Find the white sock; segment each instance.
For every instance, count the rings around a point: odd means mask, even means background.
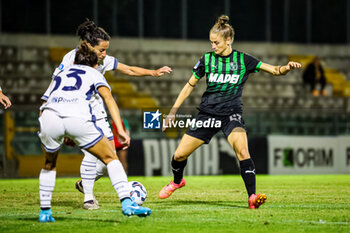
[[[96,176],[95,181],[96,181],[102,177],[105,173],[107,169],[106,165],[99,159],[98,158],[96,165]],[[114,153],[116,153],[116,150],[114,150]]]
[[[104,174],[106,170],[106,166],[101,160],[97,160],[96,165],[96,176],[95,181],[96,181],[101,178]]]
[[[130,198],[130,192],[127,184],[128,184],[127,176],[121,163],[119,160],[112,160],[107,166],[108,173],[111,181],[112,185],[118,194],[120,200],[124,199],[125,198]]]
[[[96,174],[96,164],[98,159],[93,155],[85,150],[83,150],[83,151],[85,155],[81,164],[80,169],[80,176],[81,174],[82,183],[84,191],[84,202],[88,201],[93,200],[93,191]]]
[[[40,207],[43,208],[51,208],[51,205],[52,195],[55,185],[56,175],[56,171],[53,171],[42,169],[40,173],[39,180],[39,185],[40,203]]]

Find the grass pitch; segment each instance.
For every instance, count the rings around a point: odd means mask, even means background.
[[[267,203],[256,210],[250,210],[247,206],[247,196],[243,182],[240,176],[208,176],[186,177],[187,185],[173,194],[170,198],[163,200],[157,198],[159,190],[170,181],[170,177],[129,177],[129,180],[136,180],[144,184],[148,192],[148,198],[144,205],[152,209],[152,215],[146,218],[140,218],[136,216],[129,218],[122,215],[121,206],[108,178],[103,178],[95,184],[95,194],[101,205],[100,210],[88,211],[82,209],[83,195],[74,189],[74,185],[77,178],[58,178],[53,196],[52,209],[56,223],[38,223],[39,206],[38,179],[0,180],[0,232],[97,232],[101,233],[106,232],[220,232],[253,233],[264,232],[268,233],[281,232],[315,232],[319,233],[328,232],[350,232],[350,175],[312,175],[300,176],[257,176],[257,192],[263,192],[267,194]]]

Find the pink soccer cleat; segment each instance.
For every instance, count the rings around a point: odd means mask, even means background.
[[[163,199],[167,198],[177,189],[184,187],[186,183],[185,179],[182,179],[180,183],[181,184],[175,184],[172,180],[169,184],[162,188],[162,189],[159,193],[159,198]]]
[[[82,184],[82,180],[81,179],[77,181],[75,185],[75,187],[79,192],[84,193],[83,185]]]
[[[258,195],[253,194],[249,197],[248,204],[250,209],[256,209],[260,207],[260,205],[264,204],[267,198],[266,194],[262,194],[264,193],[260,194],[256,194]]]

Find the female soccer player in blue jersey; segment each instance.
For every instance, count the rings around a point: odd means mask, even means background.
[[[77,145],[102,160],[107,166],[108,173],[112,184],[118,195],[122,205],[122,211],[124,215],[133,215],[146,216],[151,214],[151,209],[139,206],[134,202],[131,201],[127,177],[122,165],[118,159],[113,148],[101,129],[96,124],[96,119],[91,109],[91,98],[94,98],[94,93],[98,92],[106,104],[113,120],[115,121],[118,127],[118,132],[124,146],[127,148],[130,143],[130,138],[123,129],[120,118],[119,110],[110,91],[110,87],[101,73],[96,70],[98,58],[95,52],[91,50],[86,43],[82,43],[80,48],[76,52],[74,63],[75,64],[57,74],[49,88],[49,94],[46,103],[41,106],[41,116],[39,117],[40,129],[38,135],[41,141],[45,157],[45,164],[40,173],[39,180],[40,204],[41,210],[39,218],[39,222],[52,222],[56,220],[52,217],[51,206],[52,193],[54,189],[56,176],[56,163],[59,151],[66,136],[72,138]]]
[[[248,194],[248,204],[251,209],[259,208],[260,205],[264,203],[267,197],[264,193],[256,194],[255,165],[249,154],[247,138],[244,122],[242,118],[242,102],[241,98],[243,87],[248,78],[249,74],[261,70],[276,76],[287,74],[290,70],[302,67],[299,63],[290,61],[287,65],[279,66],[275,66],[264,63],[249,55],[233,49],[232,44],[234,37],[234,31],[231,25],[227,23],[229,19],[228,16],[222,15],[211,29],[209,34],[211,46],[214,51],[205,54],[194,67],[192,76],[180,93],[165,121],[165,127],[171,121],[173,121],[176,113],[185,99],[189,96],[197,83],[202,77],[206,76],[207,80],[207,89],[203,95],[199,108],[200,111],[196,117],[196,123],[210,120],[221,123],[211,127],[197,127],[203,124],[199,124],[193,128],[189,128],[183,136],[172,158],[171,165],[174,176],[174,180],[164,187],[159,194],[159,198],[167,198],[177,189],[185,186],[185,180],[183,176],[184,169],[187,163],[187,158],[199,147],[205,143],[209,143],[212,137],[221,129],[229,143],[234,150],[240,163],[241,175],[244,181]]]
[[[115,70],[131,76],[150,76],[159,77],[171,72],[171,68],[165,66],[155,70],[151,70],[133,66],[129,66],[120,62],[114,57],[107,55],[107,51],[109,47],[109,43],[110,37],[104,29],[95,25],[94,21],[86,20],[77,28],[77,35],[80,37],[81,41],[85,41],[90,47],[94,49],[98,56],[98,65],[97,70],[104,75],[106,71]],[[83,208],[90,210],[99,208],[98,202],[93,194],[93,189],[95,180],[102,176],[103,172],[106,168],[103,163],[97,162],[97,158],[87,151],[82,149],[84,156],[80,170],[82,179],[76,183],[76,188],[80,191],[84,193],[84,203]],[[112,131],[107,120],[107,115],[101,98],[97,92],[91,99],[92,110],[96,118],[96,123],[98,127],[100,127],[110,142],[113,148],[115,148]],[[54,76],[58,74],[59,72],[68,68],[73,64],[74,58],[76,53],[76,49],[74,49],[65,55],[60,65],[54,72]],[[48,93],[47,91],[42,98],[42,100],[46,101]]]

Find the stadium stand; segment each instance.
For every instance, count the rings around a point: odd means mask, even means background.
[[[297,135],[336,135],[350,133],[350,103],[349,99],[350,93],[349,77],[350,69],[347,64],[350,60],[349,56],[339,57],[334,56],[325,58],[326,74],[330,95],[316,98],[308,94],[302,84],[302,70],[292,72],[285,77],[272,77],[262,72],[251,75],[246,84],[243,95],[244,116],[250,137],[272,134]],[[10,114],[14,121],[15,128],[14,135],[15,140],[11,141],[15,154],[41,154],[36,135],[38,127],[38,108],[40,104],[40,98],[48,86],[53,71],[69,48],[0,45],[0,84],[6,87],[6,91],[13,103],[13,113]],[[123,114],[128,120],[132,130],[133,138],[159,137],[159,134],[142,130],[142,111],[148,108],[157,109],[172,106],[179,92],[190,77],[193,66],[202,54],[201,52],[182,52],[170,51],[110,50],[110,54],[118,58],[123,63],[150,68],[154,68],[165,65],[171,66],[174,70],[172,74],[161,78],[147,77],[140,78],[134,77],[128,77],[117,72],[107,73],[106,77],[111,86],[113,94],[117,100]],[[299,55],[267,55],[259,58],[265,62],[273,64],[284,64],[290,59],[298,59],[305,65],[313,56]],[[194,110],[201,100],[201,96],[206,87],[205,81],[201,80],[192,94],[184,103],[183,108]],[[70,153],[76,150],[64,148],[64,152]],[[4,121],[2,113],[0,119]],[[0,137],[3,142],[5,137]]]

